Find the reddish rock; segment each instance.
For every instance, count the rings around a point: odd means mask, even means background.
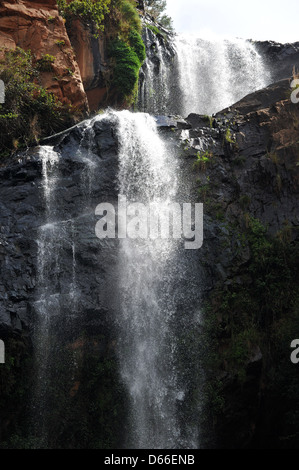
[[[75,53],[77,62],[80,70],[83,83],[87,96],[91,111],[99,110],[100,106],[107,103],[108,84],[111,79],[111,70],[107,62],[107,48],[105,35],[100,35],[99,37],[95,37],[92,26],[83,25],[79,19],[74,19],[68,29],[68,34]]]
[[[55,57],[55,61],[52,67],[53,71],[42,74],[42,84],[49,92],[53,92],[62,102],[72,105],[80,114],[86,114],[88,110],[88,104],[83,84],[79,67],[76,61],[75,55],[66,31],[64,21],[59,15],[55,0],[39,0],[38,2],[27,0],[9,0],[1,2],[0,9],[0,48],[6,48],[13,49],[19,47],[26,50],[30,50],[35,56],[38,61],[44,54],[49,54]]]

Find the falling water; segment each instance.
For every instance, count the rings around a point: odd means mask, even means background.
[[[36,315],[34,338],[36,357],[36,384],[33,399],[33,417],[34,435],[38,437],[38,446],[47,448],[51,439],[52,407],[55,403],[57,390],[51,384],[62,379],[59,371],[62,366],[68,368],[69,380],[75,380],[77,366],[69,347],[77,336],[75,323],[80,307],[80,290],[83,274],[80,258],[80,243],[96,243],[94,229],[81,235],[83,220],[90,224],[89,206],[96,190],[102,162],[95,152],[94,140],[102,121],[106,127],[112,128],[118,147],[118,163],[112,173],[109,184],[113,186],[116,178],[116,192],[126,198],[128,204],[138,202],[158,210],[166,204],[189,202],[189,196],[180,180],[178,162],[172,144],[166,144],[158,131],[155,119],[147,114],[109,111],[103,115],[81,124],[81,142],[71,155],[61,157],[49,146],[40,147],[39,152],[42,165],[42,189],[45,211],[41,226],[38,231],[37,282],[35,307]],[[194,254],[185,249],[182,239],[128,239],[121,239],[117,245],[114,240],[101,253],[113,257],[111,272],[108,276],[108,283],[114,286],[112,305],[116,327],[120,377],[128,393],[129,422],[125,445],[130,448],[197,448],[200,442],[198,417],[201,401],[197,395],[202,378],[196,344],[201,324],[199,275],[194,264]],[[80,169],[75,180],[80,193],[74,214],[65,214],[64,197],[68,198],[65,185],[73,186],[73,182],[63,178],[66,163]]]
[[[129,422],[126,446],[132,448],[167,449],[200,447],[199,417],[202,404],[201,389],[203,378],[198,352],[201,332],[200,264],[195,254],[184,250],[182,240],[127,239],[115,245],[117,265],[110,278],[116,302],[112,301],[117,333],[117,349],[120,374],[129,396]],[[213,41],[181,36],[176,41],[177,57],[172,69],[167,62],[160,43],[156,41],[151,60],[146,61],[147,74],[142,90],[142,109],[155,113],[177,113],[185,116],[192,112],[212,114],[232,104],[247,94],[268,84],[270,77],[253,45],[249,42],[240,40]],[[77,258],[80,254],[76,245],[77,231],[84,230],[77,219],[65,217],[63,203],[57,195],[60,159],[52,147],[43,146],[39,151],[42,167],[42,189],[45,206],[44,220],[38,231],[36,320],[35,335],[37,372],[34,399],[34,419],[37,431],[46,447],[49,433],[47,418],[51,412],[48,400],[48,387],[50,383],[51,353],[56,346],[51,334],[56,325],[62,331],[66,323],[63,317],[77,311],[80,295],[80,284],[82,276]],[[126,198],[128,203],[142,203],[147,207],[159,208],[163,204],[190,202],[188,192],[180,178],[180,171],[175,153],[163,140],[157,129],[155,119],[148,114],[111,111],[85,122],[78,149],[68,158],[79,165],[76,182],[78,193],[76,218],[90,217],[90,207],[100,173],[99,157],[95,143],[95,127],[102,120],[108,122],[118,141],[118,174],[111,170],[111,181],[106,181],[108,195],[116,177],[118,193]],[[61,262],[63,250],[68,250],[71,266],[63,273]],[[91,235],[84,232],[84,243],[92,244]],[[101,280],[102,291],[105,283]]]
[[[139,92],[139,110],[154,114],[167,114],[170,89],[169,88],[169,81],[171,70],[165,56],[165,48],[158,38],[146,28],[145,33],[145,41],[150,52],[143,66],[144,79],[142,82]]]
[[[58,196],[61,184],[60,163],[60,157],[51,146],[41,146],[38,151],[42,166],[42,175],[41,186],[45,211],[43,221],[37,232],[37,282],[35,306],[36,317],[33,336],[35,351],[35,386],[32,403],[32,418],[33,432],[36,437],[38,447],[47,448],[51,439],[49,422],[51,421],[52,407],[55,402],[55,393],[52,383],[59,379],[59,368],[63,361],[70,360],[69,368],[71,368],[73,359],[64,352],[65,343],[71,336],[74,325],[77,318],[78,300],[81,295],[77,281],[76,225],[74,220],[64,213],[62,209],[64,202],[63,198]],[[66,267],[63,256],[66,252],[70,253],[71,264]]]
[[[155,114],[177,114],[185,117],[191,113],[211,115],[235,103],[248,94],[271,84],[271,74],[264,65],[262,58],[250,41],[239,39],[217,39],[209,40],[190,35],[177,35],[175,42],[176,55],[174,60],[170,59],[165,52],[165,47],[157,41],[152,45],[147,31],[146,42],[150,52],[143,68],[145,78],[140,91],[139,104],[139,110]]]
[[[48,394],[47,385],[48,372],[50,363],[50,331],[51,319],[50,312],[55,312],[58,316],[60,312],[60,305],[57,291],[53,291],[52,287],[55,282],[50,273],[52,270],[51,265],[57,266],[59,253],[57,249],[58,237],[57,224],[54,223],[56,210],[55,209],[55,199],[54,194],[57,181],[57,166],[59,157],[52,147],[44,146],[39,148],[39,153],[42,164],[42,187],[45,205],[45,223],[39,228],[37,243],[38,247],[37,268],[37,283],[38,289],[37,298],[35,306],[37,314],[34,334],[36,367],[37,372],[35,392],[33,399],[33,418],[35,430],[40,437],[43,446],[48,441],[48,431],[45,419],[44,411],[47,405],[47,398]]]
[[[130,434],[127,445],[136,448],[177,448],[197,446],[197,428],[188,425],[183,429],[180,420],[178,409],[183,402],[187,391],[179,376],[178,362],[177,338],[174,330],[177,320],[178,298],[174,292],[186,274],[183,260],[184,256],[180,253],[181,264],[179,264],[180,241],[176,240],[135,240],[125,239],[121,241],[119,257],[119,285],[121,304],[118,321],[119,327],[119,352],[121,373],[130,395]],[[128,202],[138,202],[157,207],[161,204],[174,202],[178,194],[177,163],[174,155],[169,152],[157,131],[155,120],[147,114],[132,114],[128,112],[122,112],[117,114],[119,122],[118,133],[120,145],[119,156],[119,172],[118,177],[120,194],[126,197]],[[184,294],[181,290],[179,302],[183,305]],[[185,320],[192,329],[190,318],[186,315]]]
[[[185,116],[192,112],[211,115],[235,103],[248,94],[266,86],[271,82],[271,77],[264,65],[261,57],[251,42],[240,39],[228,40],[206,40],[191,36],[178,36],[176,41],[179,90],[179,95],[173,104],[179,103],[179,108],[173,110]]]

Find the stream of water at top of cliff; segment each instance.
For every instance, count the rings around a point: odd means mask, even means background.
[[[205,39],[192,35],[178,35],[175,39],[175,46],[176,54],[173,60],[169,62],[165,49],[157,38],[154,45],[149,43],[149,35],[147,34],[148,47],[156,51],[151,60],[147,59],[144,68],[145,79],[140,92],[140,109],[149,113],[164,114],[177,114],[186,118],[191,112],[203,115],[212,115],[232,105],[250,93],[263,88],[271,83],[271,76],[253,42],[241,39]]]

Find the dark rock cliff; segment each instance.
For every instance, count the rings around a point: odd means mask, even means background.
[[[295,394],[286,395],[285,389],[296,387],[296,372],[289,359],[289,344],[296,336],[296,260],[295,247],[298,241],[298,194],[299,188],[298,139],[299,107],[291,102],[289,80],[284,80],[246,98],[213,118],[191,114],[186,120],[162,117],[157,119],[161,132],[179,154],[183,174],[193,200],[205,203],[204,245],[199,254],[200,262],[205,273],[204,291],[207,302],[205,335],[212,340],[205,352],[207,359],[207,394],[211,405],[202,418],[206,446],[231,447],[293,447],[297,445],[296,420],[287,418],[299,404]],[[102,200],[116,199],[115,177],[117,165],[117,142],[113,119],[82,124],[44,142],[61,153],[58,169],[59,183],[55,189],[55,199],[65,234],[73,230],[77,238],[76,283],[80,296],[77,307],[78,315],[69,324],[66,315],[63,319],[67,333],[61,347],[64,351],[77,351],[80,365],[75,369],[66,361],[65,382],[59,406],[55,401],[56,391],[49,392],[48,407],[54,429],[58,429],[55,417],[66,406],[66,423],[53,434],[51,445],[86,446],[115,446],[121,443],[119,424],[124,418],[122,403],[125,395],[118,381],[114,354],[113,311],[115,303],[113,285],[107,290],[107,278],[115,263],[115,252],[94,237],[94,208]],[[42,185],[42,165],[38,149],[33,149],[11,160],[4,161],[0,170],[0,258],[0,333],[4,339],[14,340],[8,347],[8,354],[12,359],[9,371],[1,371],[2,378],[13,377],[13,388],[25,397],[35,379],[30,374],[30,339],[36,316],[38,257],[38,231],[45,222],[45,204]],[[2,387],[1,414],[2,439],[6,442],[25,419],[23,403],[19,403],[11,413],[11,389]],[[61,271],[53,282],[64,292],[72,279],[73,252],[62,237],[58,240]],[[95,426],[92,436],[81,436],[82,426],[75,426],[73,414],[89,428]],[[84,404],[87,399],[97,408],[92,418]],[[51,379],[58,382],[60,376],[54,368]],[[59,318],[54,315],[52,327],[53,332]],[[90,360],[96,369],[85,369]],[[93,138],[88,137],[87,127],[92,128]],[[105,420],[100,419],[102,411],[106,409]],[[96,380],[97,394],[91,385]],[[71,219],[75,222],[72,227],[66,222]]]
[[[296,412],[298,408],[298,372],[290,360],[290,344],[298,334],[298,292],[296,280],[298,276],[298,205],[299,179],[298,156],[298,126],[299,108],[290,99],[290,80],[283,80],[245,98],[230,108],[216,115],[214,119],[191,114],[187,119],[191,129],[181,131],[182,151],[190,168],[198,197],[205,202],[205,242],[200,256],[205,267],[209,300],[206,305],[206,330],[211,342],[206,352],[208,374],[211,378],[208,387],[209,404],[208,423],[213,422],[216,430],[216,446],[227,448],[253,447],[258,448],[298,448],[298,424]]]
[[[283,44],[278,43],[273,41],[253,41],[253,43],[264,59],[268,69],[271,71],[272,75],[273,82],[289,77],[291,77],[294,69],[298,63],[299,59],[299,42],[294,43],[290,44],[289,43]]]

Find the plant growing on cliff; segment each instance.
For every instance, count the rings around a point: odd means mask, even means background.
[[[161,25],[170,31],[173,31],[173,26],[171,17],[170,17],[165,13],[167,5],[167,1],[165,0],[145,0],[145,4],[147,12]]]
[[[240,283],[241,272],[235,282],[215,293],[209,315],[219,319],[218,324],[210,333],[217,336],[217,343],[223,352],[219,360],[224,360],[226,369],[232,374],[236,374],[241,381],[246,378],[246,370],[250,357],[258,346],[267,357],[264,363],[269,367],[269,355],[277,354],[277,346],[274,339],[279,334],[285,343],[285,348],[289,348],[288,342],[294,331],[298,331],[299,312],[298,267],[298,259],[299,255],[298,246],[292,243],[292,236],[289,225],[286,224],[276,237],[270,237],[265,226],[257,219],[249,216],[247,225],[243,229],[236,225],[229,228],[229,237],[241,240],[244,249],[249,248],[251,256],[244,273],[247,277]],[[282,325],[287,327],[289,336],[281,332]]]
[[[131,0],[121,0],[118,7],[120,11],[122,16],[122,21],[121,19],[122,27],[125,21],[129,27],[130,30],[134,29],[135,30],[139,32],[141,32],[142,27],[141,24],[140,18],[136,8],[136,2]]]
[[[141,63],[137,54],[134,49],[124,42],[116,39],[110,44],[110,56],[115,62],[112,85],[113,84],[123,96],[126,99],[137,92],[136,88],[138,83],[139,71]]]
[[[213,156],[212,152],[211,152],[208,150],[204,151],[206,152],[197,152],[197,159],[195,163],[194,162],[194,167],[196,167],[200,169],[201,171],[205,171],[208,164]]]
[[[225,136],[224,137],[226,142],[230,144],[235,144],[236,142],[235,138],[234,137],[230,128],[228,127],[225,132]]]
[[[127,41],[119,39],[115,39],[110,43],[109,52],[110,57],[114,63],[112,84],[129,104],[136,99],[137,92],[139,73],[140,68],[144,61],[146,56],[144,44],[139,33],[134,28],[129,32]]]
[[[55,61],[55,57],[49,54],[44,54],[37,62],[37,69],[42,72],[51,72],[52,70],[52,63],[53,65]]]
[[[65,41],[63,40],[56,40],[55,43],[58,47],[61,47],[65,45]]]
[[[69,107],[61,103],[53,94],[49,93],[39,84],[40,68],[40,63],[35,61],[30,51],[25,51],[19,48],[13,51],[7,51],[4,58],[0,62],[0,78],[5,84],[5,103],[0,106],[0,137],[1,155],[8,155],[14,150],[37,142],[39,138],[61,130],[65,126],[71,124],[71,119]]]
[[[104,21],[105,17],[110,11],[109,7],[112,0],[71,0],[69,3],[65,0],[57,0],[58,5],[60,14],[66,19],[73,17],[78,17],[85,23],[93,23],[98,31],[104,31]]]

